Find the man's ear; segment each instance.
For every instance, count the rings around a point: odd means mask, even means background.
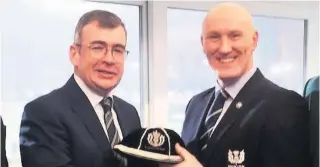
[[[258,31],[255,31],[253,37],[253,48],[252,46],[254,52],[255,48],[256,49],[259,38],[259,35]]]
[[[78,50],[76,45],[75,44],[71,44],[73,45],[70,45],[69,52],[69,58],[71,62],[73,65],[74,66],[78,66],[80,57],[80,53],[79,53],[80,51]]]
[[[201,44],[203,49],[204,54],[205,53],[204,46],[204,40],[203,42],[204,38],[203,35],[201,35],[200,40],[201,40]]]

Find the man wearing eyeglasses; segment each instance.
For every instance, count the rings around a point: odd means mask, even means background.
[[[112,150],[113,146],[123,139],[124,136],[141,127],[139,117],[135,107],[116,96],[112,95],[112,91],[119,83],[124,71],[124,62],[128,52],[126,49],[127,34],[125,26],[119,17],[112,13],[106,11],[96,10],[84,14],[80,19],[75,30],[74,42],[70,47],[69,56],[70,60],[74,67],[74,73],[64,86],[32,101],[25,106],[21,123],[20,136],[20,142],[21,158],[23,167],[96,167],[151,166],[141,161],[137,161],[132,159],[126,159],[116,154]]]

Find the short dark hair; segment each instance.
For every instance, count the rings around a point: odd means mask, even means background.
[[[83,15],[82,16],[79,20],[75,29],[74,39],[74,43],[80,43],[81,41],[81,33],[83,28],[88,24],[94,21],[97,21],[99,26],[102,28],[115,28],[119,26],[123,27],[126,35],[127,33],[127,32],[124,24],[120,18],[115,14],[108,11],[100,10],[94,10],[89,12],[88,12]]]

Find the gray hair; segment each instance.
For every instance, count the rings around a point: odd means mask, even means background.
[[[83,15],[82,16],[79,20],[75,29],[74,39],[74,43],[77,44],[81,43],[81,33],[83,28],[88,24],[94,21],[97,21],[99,26],[102,28],[115,28],[119,26],[123,27],[126,35],[127,37],[127,32],[124,24],[120,18],[115,14],[108,11],[100,10],[95,10],[88,12]]]

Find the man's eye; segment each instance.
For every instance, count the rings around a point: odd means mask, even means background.
[[[99,46],[92,46],[91,49],[97,51],[102,51],[104,48],[105,47]]]
[[[240,34],[231,34],[230,37],[233,38],[237,38],[241,36]]]
[[[119,53],[124,53],[124,50],[122,49],[117,48],[113,50],[116,52]]]
[[[210,36],[209,37],[209,38],[214,39],[218,39],[220,37],[217,35],[212,35]]]

